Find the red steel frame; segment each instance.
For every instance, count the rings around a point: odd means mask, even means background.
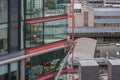
[[[28,24],[38,23],[50,21],[54,20],[65,19],[69,17],[73,17],[69,15],[59,15],[61,16],[56,16],[45,18],[41,18],[33,20],[26,20],[25,23]]]
[[[74,0],[72,0],[72,39],[74,43],[74,30],[75,26],[74,15]],[[74,61],[73,63],[74,57],[74,48],[72,51],[72,67],[74,70]],[[74,71],[72,74],[72,80],[74,80]]]
[[[54,72],[50,74],[37,79],[35,80],[45,80],[53,77],[57,75],[57,72]],[[61,74],[62,72],[62,74],[65,73],[69,72],[73,73],[75,71],[72,69],[66,69],[62,70]]]
[[[61,41],[49,44],[48,44],[34,48],[26,49],[25,51],[26,55],[33,54],[33,53],[45,50],[52,48],[61,46],[66,45],[69,43],[65,40],[66,41]]]

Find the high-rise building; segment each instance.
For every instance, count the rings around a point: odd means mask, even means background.
[[[60,0],[0,0],[0,80],[41,80],[41,78],[59,70],[59,68],[63,60],[67,54],[68,50],[67,29],[68,24],[67,23],[67,19],[68,17],[66,7],[68,0],[64,0],[62,3]],[[56,75],[45,78],[45,79],[54,80],[57,73]],[[64,73],[66,72],[65,70]]]

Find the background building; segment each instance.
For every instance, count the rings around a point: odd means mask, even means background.
[[[104,0],[104,4],[105,2],[104,6],[109,7],[113,7],[120,8],[120,1],[118,0]]]
[[[75,10],[75,31],[76,35],[75,33],[76,38],[81,37],[89,37],[94,38],[98,40],[98,43],[115,43],[116,39],[119,39],[120,30],[119,26],[120,27],[119,23],[120,19],[120,15],[119,14],[120,8],[116,7],[107,7],[103,5],[105,4],[103,4],[105,1],[103,3],[101,2],[102,6],[97,6],[97,4],[98,3],[93,1],[99,1],[101,0],[92,0],[93,2],[91,2],[87,0],[84,1],[80,0],[75,0],[75,5],[74,3],[75,7],[74,6]],[[71,22],[70,24],[71,19],[68,19],[68,33],[71,33]],[[69,7],[71,6],[69,3],[68,8],[68,12],[69,16],[71,14],[70,11],[71,8]],[[119,40],[116,41],[119,42]],[[94,6],[95,4],[96,6]]]

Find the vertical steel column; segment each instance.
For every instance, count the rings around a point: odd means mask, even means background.
[[[18,49],[21,50],[21,20],[22,22],[21,17],[21,0],[18,0]]]
[[[23,38],[24,42],[23,40],[24,50],[26,47],[25,43],[26,39],[26,22],[25,24],[27,10],[27,0],[25,0],[23,1],[24,11],[24,28],[23,26],[24,30],[23,35],[24,33],[23,37],[24,35],[24,40]]]
[[[11,70],[10,72],[11,68],[10,70],[11,67],[9,63],[7,69],[8,67],[8,80],[11,80]]]
[[[10,18],[11,13],[10,15],[11,12],[10,7],[10,2],[12,1],[8,0],[7,0],[8,2],[8,14],[7,12],[8,16],[8,37],[7,41],[8,47],[7,45],[8,54],[10,51],[10,20],[11,16]]]
[[[75,25],[74,16],[74,0],[72,0],[72,39],[74,42],[74,29]]]

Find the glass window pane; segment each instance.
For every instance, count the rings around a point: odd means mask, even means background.
[[[11,67],[10,71],[12,72],[18,70],[18,63],[16,62],[12,63],[11,62]]]
[[[61,0],[63,1],[59,0],[27,0],[26,5],[26,19],[35,19],[39,18],[48,17],[62,15],[64,15],[68,13],[66,12],[67,10],[66,11],[67,3],[70,1],[66,0]]]
[[[54,16],[58,15],[62,15],[66,14],[66,10],[67,4],[66,0],[45,0],[45,5],[44,3],[45,7],[45,11],[44,9],[45,13],[45,17]]]
[[[1,66],[0,67],[0,75],[2,75],[8,73],[8,66],[7,65],[3,65]]]
[[[66,39],[66,34],[67,30],[66,32],[67,24],[67,20],[65,19],[61,20],[59,20],[53,21],[45,22],[45,31],[44,36],[45,34],[44,39],[45,44],[46,43],[50,43],[63,40]]]
[[[10,64],[10,70],[11,74],[10,77],[11,79],[9,80],[18,80],[18,62],[14,62]]]
[[[27,73],[26,77],[27,79],[34,80],[38,78],[42,77],[42,76],[55,71],[58,69],[62,61],[66,54],[65,49],[61,49],[59,50],[50,52],[42,55],[30,58],[29,57],[26,61],[26,75]]]
[[[27,24],[26,29],[26,33],[25,40],[26,38],[25,44],[26,42],[26,48],[35,47],[43,45],[43,23],[38,23],[34,24]]]
[[[8,80],[8,65],[3,65],[1,66],[0,67],[0,80]]]
[[[9,0],[0,0],[0,23],[6,23],[7,22],[8,12],[8,8],[7,1]]]
[[[7,31],[8,25],[6,24],[0,24],[0,54],[3,54],[7,52],[7,37],[8,39],[7,35]]]
[[[43,0],[27,0],[26,9],[26,19],[32,19],[39,18],[43,17]]]

